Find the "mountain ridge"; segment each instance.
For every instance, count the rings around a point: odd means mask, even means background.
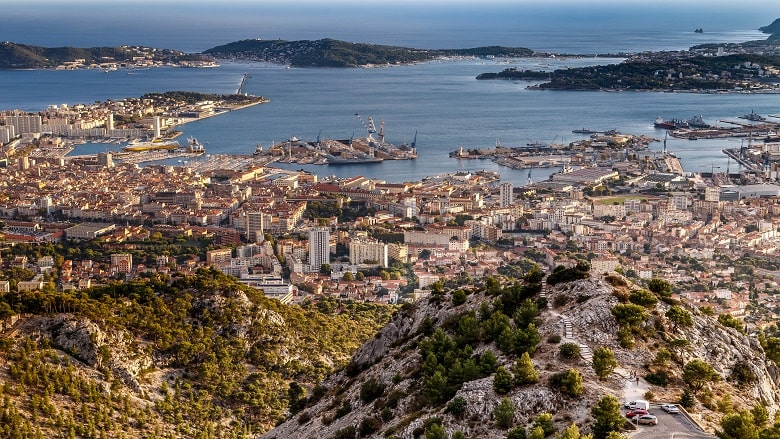
[[[532,356],[539,378],[536,384],[515,385],[507,394],[496,391],[499,371],[464,382],[452,396],[441,402],[431,402],[428,391],[431,378],[425,378],[425,370],[432,359],[421,356],[420,346],[425,345],[442,330],[454,340],[459,337],[459,325],[473,313],[479,316],[487,302],[496,305],[504,296],[475,291],[460,305],[453,305],[451,293],[424,299],[396,315],[376,336],[358,349],[348,368],[325,379],[321,386],[329,389],[324,397],[311,401],[301,412],[261,437],[265,439],[279,439],[287,437],[315,438],[368,437],[416,438],[436,423],[448,434],[460,432],[467,437],[505,437],[507,429],[496,426],[495,412],[506,397],[516,409],[515,426],[533,428],[533,418],[549,412],[559,432],[574,423],[582,432],[592,428],[590,408],[607,394],[622,400],[622,389],[631,373],[663,375],[672,383],[667,386],[652,385],[650,389],[658,400],[677,403],[681,397],[683,365],[701,358],[712,364],[721,380],[707,385],[699,393],[700,402],[692,415],[710,431],[716,430],[720,414],[706,406],[715,407],[716,395],[730,394],[732,403],[749,406],[762,402],[773,412],[778,409],[777,391],[780,380],[780,370],[771,362],[767,363],[757,342],[692,309],[685,309],[692,317],[691,325],[673,329],[667,313],[675,306],[661,301],[648,310],[647,323],[635,326],[636,348],[621,348],[619,335],[622,325],[611,310],[625,302],[630,292],[640,288],[614,276],[562,283],[549,291],[544,300],[534,299],[541,305],[537,325],[541,340]],[[565,359],[558,350],[564,343],[576,343],[592,351],[603,346],[611,349],[618,366],[605,380],[599,379],[584,351],[578,360]],[[473,348],[474,357],[484,356],[488,350],[495,352],[499,369],[514,370],[519,355],[502,352],[499,338],[487,343],[480,343]],[[656,364],[658,350],[653,345],[671,346],[678,338],[689,341],[687,350],[672,353],[672,362],[662,367]],[[557,387],[574,370],[582,379],[581,395],[573,396]],[[745,366],[756,379],[749,383],[737,383],[733,376]],[[370,400],[363,397],[366,386],[382,388],[380,395]],[[460,415],[454,415],[452,405],[457,399],[462,406]],[[574,327],[573,334],[567,334],[566,321]],[[550,308],[541,306],[546,300],[554,305]],[[561,345],[549,342],[561,336]],[[436,329],[426,328],[434,320]]]

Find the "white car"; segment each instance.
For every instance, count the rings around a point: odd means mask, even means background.
[[[666,412],[671,414],[675,414],[679,413],[679,409],[677,405],[675,404],[662,404],[661,407]]]
[[[657,417],[653,415],[648,414],[646,415],[642,415],[634,418],[634,419],[637,424],[650,425],[657,425],[658,423]]]

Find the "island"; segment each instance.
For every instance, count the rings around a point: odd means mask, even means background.
[[[446,49],[438,50],[409,48],[393,46],[349,42],[331,39],[288,41],[278,40],[246,39],[219,46],[206,50],[204,54],[220,59],[226,59],[273,63],[296,67],[329,67],[346,68],[409,64],[451,57],[503,57],[508,58],[533,56],[537,53],[530,49],[496,46],[490,46],[465,49]]]

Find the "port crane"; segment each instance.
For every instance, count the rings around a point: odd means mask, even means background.
[[[369,141],[372,140],[372,135],[378,132],[377,131],[372,117],[368,115],[368,123],[366,123],[359,113],[355,113],[355,115],[361,123],[361,124],[367,132],[367,138]]]

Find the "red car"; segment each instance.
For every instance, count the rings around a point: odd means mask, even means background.
[[[626,417],[630,419],[631,419],[637,416],[646,415],[650,413],[646,410],[640,409],[636,409],[629,411],[626,413]]]

